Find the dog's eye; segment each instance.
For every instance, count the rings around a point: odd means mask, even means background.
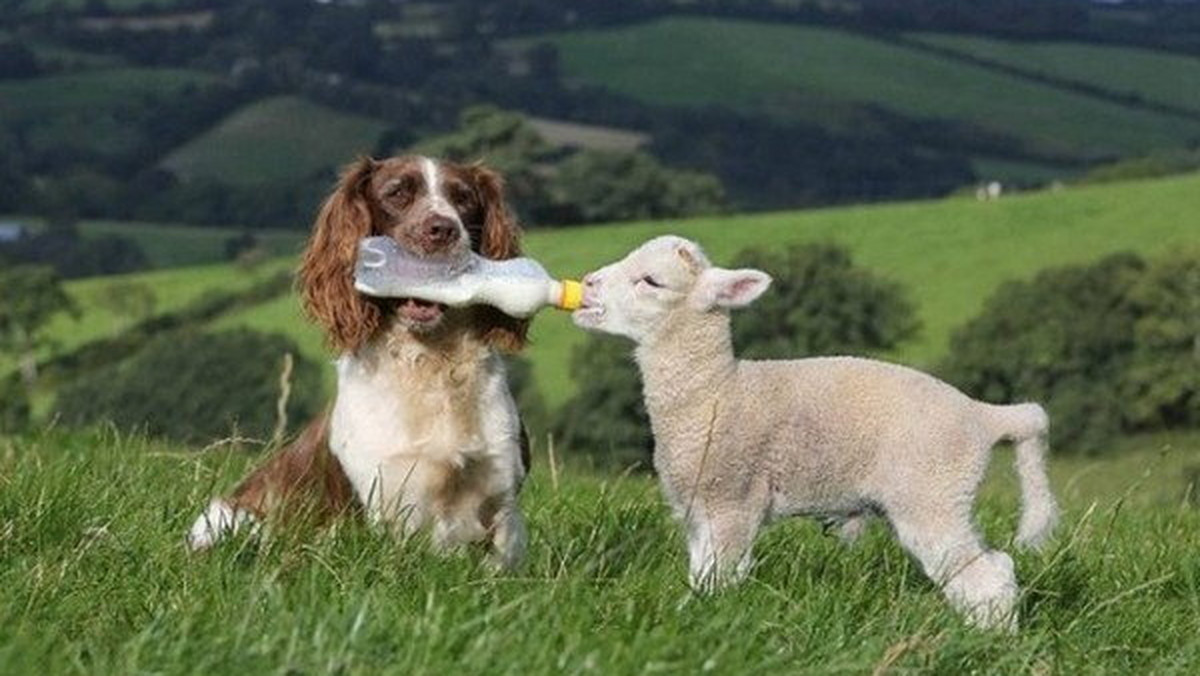
[[[653,288],[665,288],[665,286],[656,280],[653,276],[649,275],[645,275],[638,280],[639,283],[643,283]]]
[[[472,192],[467,186],[460,184],[455,184],[448,187],[447,191],[449,200],[455,205],[460,207],[472,205],[474,196]]]
[[[417,186],[416,181],[410,177],[405,177],[389,184],[386,188],[384,193],[386,197],[393,199],[405,201],[409,200],[414,196]]]

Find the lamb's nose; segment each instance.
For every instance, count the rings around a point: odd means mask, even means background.
[[[589,289],[593,289],[598,286],[599,282],[599,276],[595,272],[587,274],[583,280],[584,287]]]

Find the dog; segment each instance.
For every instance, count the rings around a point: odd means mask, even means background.
[[[528,443],[508,384],[501,353],[519,351],[525,343],[527,323],[485,306],[454,308],[415,299],[378,299],[354,291],[353,272],[359,240],[368,236],[388,236],[412,253],[434,260],[459,258],[469,249],[494,260],[520,255],[520,231],[506,202],[501,176],[482,165],[464,165],[415,155],[379,160],[363,158],[347,167],[319,212],[298,273],[298,286],[307,315],[325,331],[328,343],[336,352],[337,393],[331,409],[244,479],[228,496],[213,499],[189,530],[190,549],[205,550],[235,531],[256,529],[272,516],[304,512],[321,523],[354,510],[402,538],[428,527],[435,548],[448,551],[472,543],[489,544],[493,563],[502,568],[516,567],[523,555],[527,536],[517,498],[529,466]]]

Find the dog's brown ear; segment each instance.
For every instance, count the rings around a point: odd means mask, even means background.
[[[493,259],[505,259],[520,256],[520,229],[508,206],[505,196],[503,179],[494,171],[481,165],[477,164],[470,167],[471,177],[480,200],[483,216],[483,222],[479,250],[480,255]]]
[[[500,260],[521,255],[520,239],[521,231],[508,206],[505,196],[503,179],[494,171],[477,163],[470,167],[471,177],[480,200],[483,217],[478,253],[488,258]],[[506,315],[495,308],[480,306],[477,310],[476,326],[480,327],[484,341],[495,348],[504,352],[515,353],[523,348],[527,340],[528,320],[518,319]]]
[[[372,159],[364,157],[345,168],[336,187],[322,205],[304,253],[298,275],[298,285],[307,314],[325,329],[329,345],[340,351],[355,351],[374,333],[381,322],[382,312],[375,301],[359,294],[353,287],[353,276],[358,244],[361,239],[372,234],[372,215],[368,194],[369,182],[377,163]]]

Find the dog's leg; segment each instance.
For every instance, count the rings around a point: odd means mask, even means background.
[[[340,465],[328,448],[328,415],[323,415],[311,423],[296,440],[276,453],[244,479],[229,496],[213,499],[205,511],[194,522],[188,534],[188,545],[193,550],[207,549],[226,537],[245,528],[258,529],[259,525],[269,514],[287,511],[282,516],[291,519],[300,516],[322,522],[353,505],[353,490]],[[288,510],[280,510],[279,505],[288,504]]]
[[[491,521],[491,562],[494,567],[503,570],[513,570],[520,564],[524,557],[527,545],[527,533],[522,514],[516,504],[505,502],[495,513]]]

